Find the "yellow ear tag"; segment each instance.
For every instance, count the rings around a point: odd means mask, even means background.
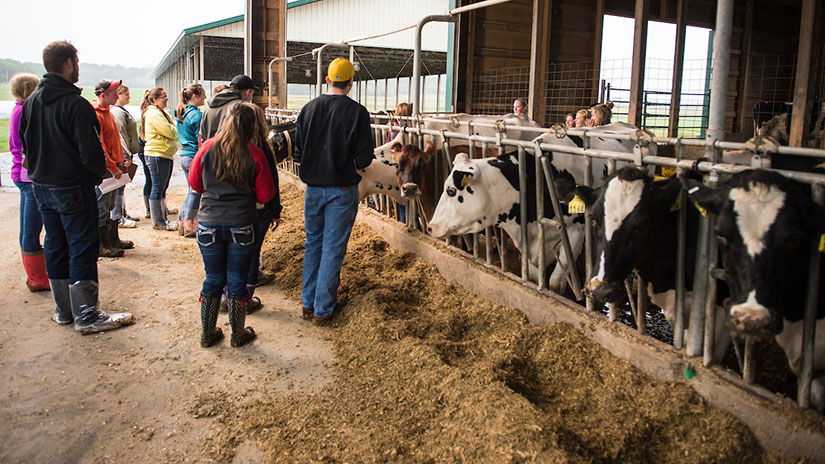
[[[703,217],[707,217],[707,210],[698,204],[694,202],[694,205]]]
[[[469,180],[470,176],[466,174],[462,176],[461,183],[461,188],[465,188],[469,183]]]
[[[671,206],[670,209],[671,212],[680,210],[681,208],[681,197],[677,196]]]
[[[674,176],[678,170],[674,167],[670,167],[662,166],[660,172],[661,172],[661,176],[666,178]]]
[[[825,234],[820,235],[820,239],[818,249],[819,252],[825,252]]]
[[[568,214],[583,214],[586,210],[586,206],[582,199],[576,194],[573,199],[568,203]]]

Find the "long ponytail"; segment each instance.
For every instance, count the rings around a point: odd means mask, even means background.
[[[247,169],[250,155],[247,148],[247,143],[253,138],[258,127],[258,123],[254,105],[246,102],[240,102],[232,106],[229,113],[225,115],[216,136],[214,168],[215,177],[222,181],[229,181],[237,183],[243,183],[247,181]]]
[[[199,96],[206,93],[202,85],[198,83],[193,83],[188,85],[181,90],[176,111],[176,116],[179,122],[184,123],[184,115],[186,108],[186,104],[195,96]]]

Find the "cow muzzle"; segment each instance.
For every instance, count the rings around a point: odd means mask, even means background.
[[[401,186],[401,193],[402,197],[407,198],[413,198],[419,196],[421,193],[419,188],[417,184],[413,183],[406,183]]]
[[[747,300],[745,303],[737,304],[730,307],[730,315],[731,321],[738,331],[744,334],[753,335],[763,335],[769,332],[772,319],[770,311],[762,305]]]
[[[609,302],[614,303],[622,301],[625,295],[622,287],[619,283],[607,282],[594,278],[585,285],[584,292],[587,296],[599,303]]]

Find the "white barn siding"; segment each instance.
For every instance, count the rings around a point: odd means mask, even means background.
[[[415,23],[426,15],[442,14],[449,10],[449,0],[324,0],[288,9],[287,24],[287,41],[294,41],[324,43],[349,40],[385,32]],[[424,50],[447,52],[447,23],[428,23],[423,29],[422,46]],[[392,48],[409,49],[414,48],[414,28],[397,34],[356,43],[357,45]]]
[[[239,38],[243,38],[245,32],[243,20],[235,22],[197,32],[199,35],[208,36],[226,37]]]

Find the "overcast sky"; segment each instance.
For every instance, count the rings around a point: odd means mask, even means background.
[[[155,67],[184,29],[244,13],[245,0],[228,0],[204,2],[173,0],[141,0],[134,2],[78,0],[2,0],[3,23],[0,29],[0,58],[9,58],[21,61],[40,62],[42,49],[50,42],[65,39],[70,41],[78,48],[80,62],[141,67]]]

